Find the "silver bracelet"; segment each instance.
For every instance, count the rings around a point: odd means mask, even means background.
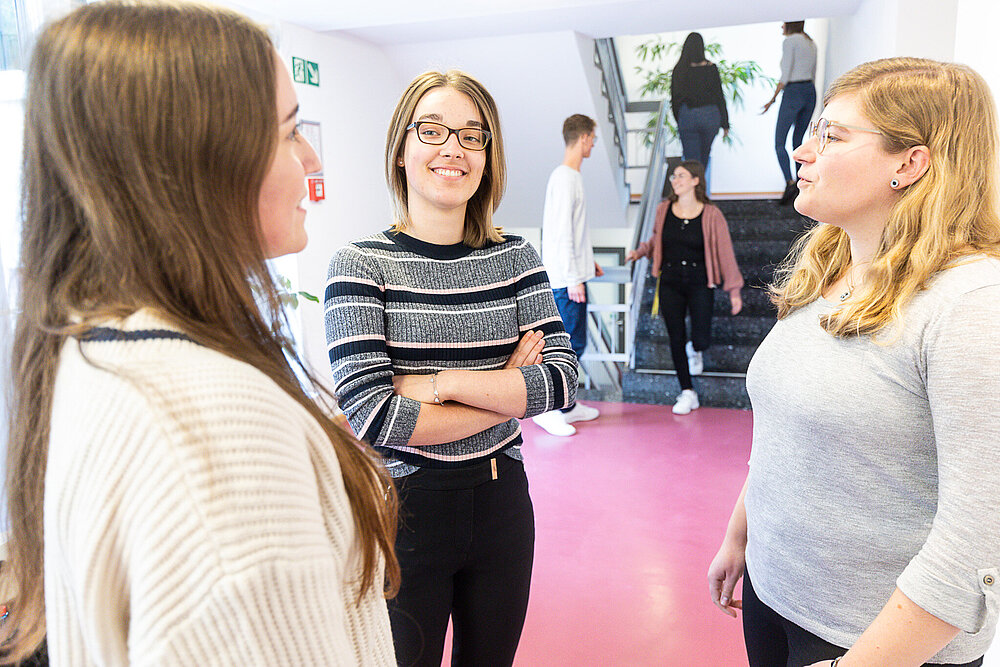
[[[839,656],[831,661],[831,663],[830,667],[837,667],[843,656]]]
[[[439,393],[436,383],[437,371],[430,376],[430,382],[432,386],[434,396],[433,399],[435,404],[441,404]]]

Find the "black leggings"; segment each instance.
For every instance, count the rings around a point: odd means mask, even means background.
[[[659,309],[667,328],[672,358],[681,389],[694,389],[689,369],[685,347],[688,339],[685,318],[689,311],[691,318],[691,340],[695,351],[702,352],[711,346],[712,311],[714,304],[714,290],[707,286],[707,278],[704,268],[694,267],[671,267],[668,263],[663,269],[659,285]]]
[[[779,615],[759,599],[754,592],[749,573],[745,572],[742,585],[743,623],[745,643],[750,667],[802,667],[823,660],[831,660],[846,653],[847,649],[829,643]],[[978,667],[982,665],[983,657],[971,662],[951,667]],[[926,663],[923,667],[944,667],[934,663]]]
[[[534,515],[523,464],[503,454],[497,454],[497,479],[492,479],[489,463],[479,466],[487,471],[476,480],[476,471],[421,470],[399,481],[400,521],[396,549],[402,572],[401,588],[396,598],[388,602],[397,663],[402,666],[440,667],[449,616],[453,626],[452,666],[503,667],[512,665],[526,614],[533,558],[534,538]]]

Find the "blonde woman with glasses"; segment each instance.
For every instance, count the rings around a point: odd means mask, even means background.
[[[991,93],[982,78],[966,66],[898,57],[860,65],[835,81],[826,96],[823,115],[794,157],[801,164],[795,209],[819,222],[796,246],[772,291],[780,320],[753,357],[746,379],[754,410],[753,446],[748,477],[708,576],[712,600],[730,616],[741,607],[750,665],[868,666],[979,665],[994,635],[1000,603],[1000,400],[1000,222],[998,218],[997,121]],[[734,600],[734,586],[743,575],[742,600]]]
[[[527,610],[534,542],[534,517],[524,469],[519,419],[572,404],[577,386],[576,361],[538,255],[523,238],[502,234],[492,221],[504,189],[505,164],[499,114],[491,95],[480,82],[461,71],[420,74],[405,90],[389,123],[384,166],[394,205],[393,228],[344,246],[332,257],[326,294],[326,330],[337,398],[356,433],[382,453],[399,490],[402,513],[396,547],[403,574],[399,595],[389,605],[398,664],[440,667],[449,617],[453,627],[452,666],[511,665]]]

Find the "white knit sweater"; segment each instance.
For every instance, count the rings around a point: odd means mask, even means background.
[[[360,561],[352,515],[335,452],[319,425],[304,409],[257,369],[186,340],[159,337],[145,340],[70,342],[63,348],[55,387],[45,492],[45,589],[49,650],[53,665],[395,665],[386,607],[379,590],[371,590],[356,604]],[[128,331],[171,328],[146,310],[114,326]]]

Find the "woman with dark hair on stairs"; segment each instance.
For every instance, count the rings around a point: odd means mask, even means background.
[[[744,282],[735,257],[727,223],[721,211],[709,202],[705,189],[703,167],[698,161],[684,161],[669,176],[673,194],[658,206],[653,236],[628,253],[626,259],[631,262],[645,256],[652,259],[651,274],[658,277],[657,302],[668,331],[671,353],[681,390],[672,409],[675,414],[687,414],[700,405],[691,376],[703,373],[703,353],[711,344],[711,329],[715,287],[721,287],[729,294],[732,315],[738,314],[743,306],[740,290]],[[685,319],[690,314],[692,339],[688,341]]]

